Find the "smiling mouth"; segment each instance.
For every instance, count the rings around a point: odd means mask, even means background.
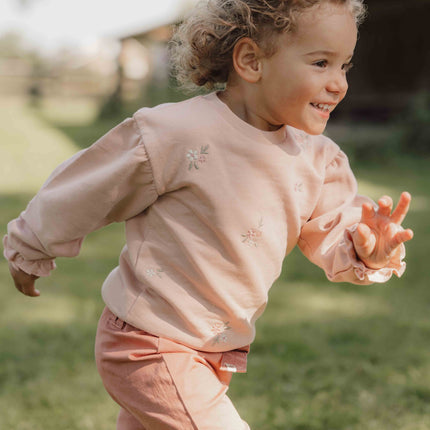
[[[335,104],[331,104],[315,103],[310,103],[311,105],[317,109],[321,110],[323,112],[330,113],[335,108]]]

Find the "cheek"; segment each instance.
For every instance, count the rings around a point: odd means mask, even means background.
[[[287,78],[282,84],[282,86],[277,88],[275,93],[275,97],[289,103],[289,104],[294,105],[300,104],[307,96],[308,91],[307,87],[300,82],[294,79]]]
[[[314,99],[316,95],[318,95],[320,91],[320,85],[316,80],[311,77],[302,75],[293,77],[289,90],[290,97],[300,103],[306,102],[308,103]]]

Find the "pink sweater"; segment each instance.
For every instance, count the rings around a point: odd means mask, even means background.
[[[272,133],[259,130],[237,118],[214,93],[182,102],[141,109],[109,132],[90,147],[78,153],[55,170],[19,218],[10,222],[4,241],[6,259],[28,273],[47,277],[57,256],[76,256],[87,234],[111,222],[125,221],[126,245],[121,253],[118,266],[108,275],[101,292],[107,305],[120,318],[141,329],[204,351],[227,351],[250,344],[254,338],[256,321],[265,308],[270,287],[280,274],[284,257],[298,244],[304,255],[324,270],[329,280],[364,284],[387,281],[394,271],[399,277],[405,269],[404,252],[384,269],[370,270],[356,257],[347,228],[354,228],[361,215],[361,204],[367,199],[357,195],[356,182],[343,152],[328,137],[308,135],[287,125]]]

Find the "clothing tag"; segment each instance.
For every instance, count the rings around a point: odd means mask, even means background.
[[[236,373],[246,373],[247,367],[247,351],[232,350],[232,351],[224,352],[222,357],[220,369],[224,371],[232,372]]]

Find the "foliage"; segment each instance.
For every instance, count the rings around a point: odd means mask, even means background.
[[[327,134],[341,145],[352,161],[363,162],[385,162],[393,158],[411,155],[430,156],[430,92],[422,92],[411,98],[411,102],[395,120],[388,123],[355,122],[347,123],[328,123]]]
[[[412,100],[405,113],[399,120],[402,125],[403,129],[401,136],[401,149],[405,152],[413,153],[417,155],[430,154],[430,92],[424,92],[416,95]]]
[[[4,33],[0,37],[0,58],[11,57],[19,58],[27,61],[32,64],[34,64],[40,69],[47,67],[47,63],[45,59],[34,49],[28,46],[28,45],[20,34],[13,31]]]
[[[99,120],[114,119],[120,116],[129,116],[135,112],[138,109],[145,106],[150,107],[158,105],[163,103],[181,101],[191,96],[183,92],[177,85],[174,78],[169,79],[168,85],[159,85],[154,76],[154,80],[146,83],[142,88],[141,95],[132,102],[124,102],[121,98],[121,86],[117,87],[113,94],[102,101],[100,105],[98,118]]]

